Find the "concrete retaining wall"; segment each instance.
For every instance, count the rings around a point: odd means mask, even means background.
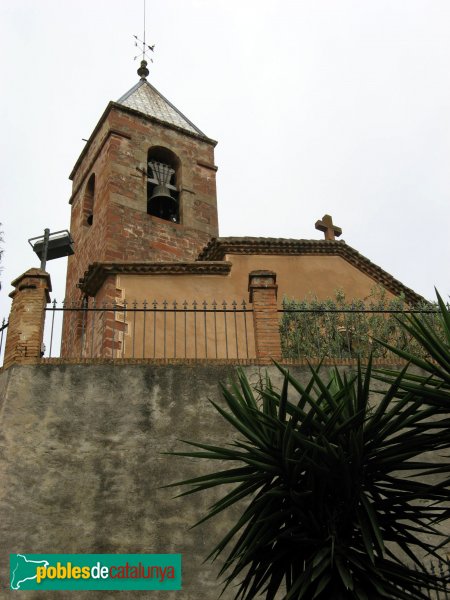
[[[207,398],[222,403],[218,382],[231,380],[235,369],[228,365],[106,365],[60,365],[14,366],[0,374],[0,598],[84,598],[153,598],[199,600],[215,600],[221,590],[215,578],[220,565],[202,564],[208,552],[229,527],[232,518],[215,520],[193,530],[189,529],[201,516],[220,491],[174,500],[175,491],[159,488],[165,484],[207,472],[208,465],[189,459],[164,456],[163,452],[184,449],[179,439],[225,442],[232,440],[230,430],[209,403]],[[183,592],[9,592],[8,553],[47,553],[183,553]],[[254,382],[259,378],[260,367],[248,366],[244,368]],[[297,376],[306,377],[307,367],[290,367]],[[228,592],[222,599],[228,600],[234,596]]]

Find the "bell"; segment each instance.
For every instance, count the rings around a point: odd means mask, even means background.
[[[151,196],[148,201],[148,212],[153,215],[164,219],[176,222],[177,221],[178,205],[177,201],[172,196],[165,184],[155,186]]]

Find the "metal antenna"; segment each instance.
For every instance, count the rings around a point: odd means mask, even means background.
[[[146,0],[143,0],[143,39],[138,38],[138,36],[134,35],[133,36],[135,39],[135,46],[141,50],[134,58],[135,61],[139,56],[142,56],[141,61],[146,61],[147,59],[153,62],[153,59],[148,57],[147,52],[149,51],[154,52],[155,44],[149,46],[146,42]]]

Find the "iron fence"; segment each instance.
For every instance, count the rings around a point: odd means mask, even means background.
[[[64,303],[60,306],[55,300],[47,309],[45,344],[46,348],[45,356],[51,357],[55,355],[55,340],[57,336],[57,322],[62,320],[61,356],[67,358],[186,358],[201,359],[248,358],[254,355],[253,329],[248,317],[252,310],[245,301],[199,302],[195,300],[182,302],[165,300],[148,302],[126,301],[99,304],[93,299],[80,305]]]
[[[420,356],[425,356],[425,351],[399,322],[407,315],[417,315],[431,326],[438,337],[445,339],[444,327],[437,308],[422,308],[414,310],[405,308],[393,309],[368,308],[357,306],[346,308],[331,308],[326,305],[314,307],[306,306],[300,307],[295,302],[285,302],[279,312],[281,314],[280,329],[282,352],[284,358],[321,358],[326,357],[338,359],[357,358],[367,358],[371,353],[376,358],[390,358],[395,355],[384,344],[406,351],[412,352]]]

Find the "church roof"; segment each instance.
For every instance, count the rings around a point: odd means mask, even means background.
[[[185,116],[168,100],[145,79],[142,79],[120,98],[116,103],[127,107],[164,122],[175,126],[200,136],[207,138],[207,136],[199,129]]]
[[[376,282],[392,293],[397,296],[403,295],[407,303],[414,305],[424,302],[424,298],[403,284],[342,240],[314,240],[258,237],[221,237],[212,239],[199,255],[198,261],[222,261],[227,254],[294,255],[335,255],[339,256],[370,277]]]

